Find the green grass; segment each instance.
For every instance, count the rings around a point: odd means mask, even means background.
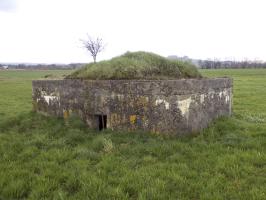
[[[103,61],[96,63],[91,63],[83,68],[76,71],[66,78],[76,78],[97,80],[98,79],[167,79],[194,78],[200,78],[201,76],[196,67],[192,63],[180,61],[172,61],[158,55],[152,53],[144,52],[128,52],[124,54],[107,61]]]
[[[157,136],[142,132],[128,133],[106,131],[99,133],[89,130],[77,119],[73,118],[67,123],[60,119],[42,116],[31,111],[31,79],[55,73],[58,75],[66,73],[65,71],[0,71],[0,192],[0,199],[205,199],[266,199],[266,91],[266,70],[258,69],[246,70],[201,70],[202,74],[208,76],[230,76],[234,78],[234,94],[233,117],[218,119],[206,129],[194,137],[172,138]]]

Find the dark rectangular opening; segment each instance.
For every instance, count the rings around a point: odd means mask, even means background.
[[[107,128],[107,115],[96,115],[96,116],[98,120],[98,130],[100,131]]]

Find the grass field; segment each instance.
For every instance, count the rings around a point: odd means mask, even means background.
[[[50,74],[62,75],[71,72],[65,71],[0,71],[0,199],[165,199],[266,199],[266,70],[259,69],[247,70],[242,70],[202,70],[202,74],[206,76],[229,76],[234,78],[233,116],[229,118],[222,118],[216,121],[196,137],[167,138],[144,133],[127,133],[106,131],[99,133],[86,129],[83,123],[76,119],[71,119],[67,125],[63,120],[50,117],[46,117],[31,112],[31,80]]]

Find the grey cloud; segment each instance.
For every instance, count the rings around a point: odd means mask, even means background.
[[[0,11],[4,11],[8,12],[14,10],[16,7],[16,0],[0,0]]]

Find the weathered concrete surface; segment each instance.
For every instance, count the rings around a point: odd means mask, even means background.
[[[228,116],[231,114],[232,96],[232,79],[226,78],[217,78],[215,79],[196,79],[174,80],[146,80],[148,81],[138,80],[39,80],[33,81],[33,104],[36,111],[66,118],[72,113],[76,113],[87,123],[90,128],[97,128],[99,123],[96,115],[107,115],[107,128],[115,130],[134,130],[138,129],[160,133],[179,134],[195,132],[205,127],[215,118],[219,116]]]

